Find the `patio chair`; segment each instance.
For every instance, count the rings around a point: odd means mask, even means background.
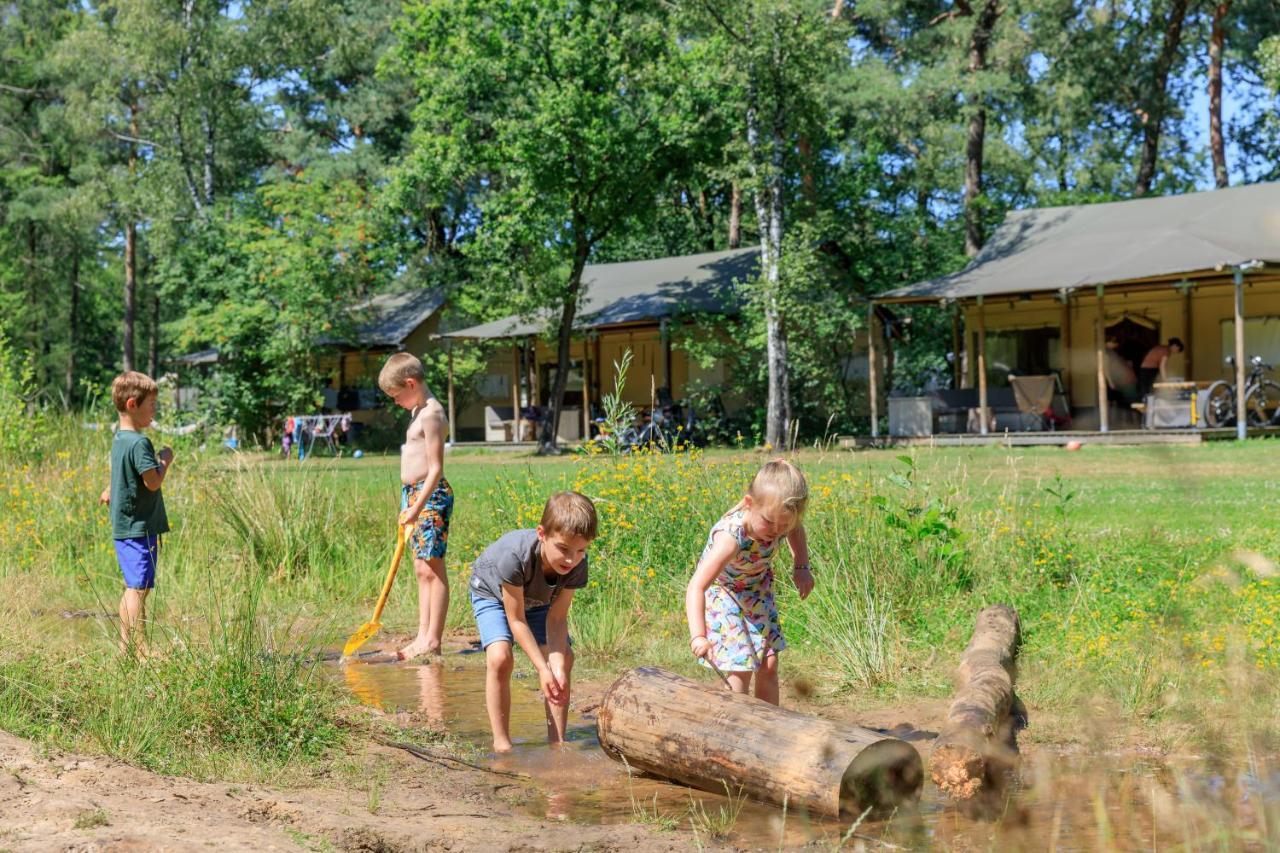
[[[1054,395],[1059,392],[1058,379],[1055,374],[1018,376],[1010,374],[1009,379],[1018,409],[1023,414],[1037,419],[1037,427],[1041,430],[1051,430],[1056,428],[1057,418],[1054,409]]]

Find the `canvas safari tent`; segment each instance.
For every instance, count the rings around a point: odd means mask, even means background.
[[[708,325],[697,334],[716,334],[716,317],[736,315],[739,307],[737,285],[756,275],[760,250],[756,247],[648,260],[586,265],[582,276],[583,292],[575,322],[566,394],[557,434],[562,441],[575,441],[589,435],[592,410],[613,387],[613,366],[628,349],[634,356],[623,398],[644,410],[655,400],[680,400],[694,385],[717,386],[725,380],[721,363],[703,367],[672,344],[673,323],[686,322]],[[556,342],[546,337],[554,322],[549,313],[529,318],[516,315],[439,335],[446,342],[460,340],[506,341],[510,344],[492,357],[475,402],[461,411],[450,405],[451,434],[463,440],[510,441],[532,440],[533,426],[525,417],[529,410],[550,407],[549,395],[557,359]]]
[[[1009,374],[1057,374],[1076,426],[1084,424],[1106,433],[1111,427],[1103,370],[1105,338],[1122,335],[1135,355],[1148,345],[1179,337],[1186,351],[1170,361],[1169,372],[1201,385],[1224,377],[1224,356],[1235,356],[1234,381],[1243,388],[1246,356],[1258,355],[1271,364],[1280,365],[1280,183],[1266,183],[1165,197],[1011,212],[972,262],[961,271],[886,292],[873,299],[870,404],[874,437],[884,393],[875,386],[882,353],[873,352],[877,341],[875,305],[937,304],[952,307],[955,386],[975,390],[978,410],[988,412],[993,388],[1007,384]],[[1243,395],[1239,394],[1238,435],[1244,436]],[[989,417],[971,419],[983,434],[989,429]]]

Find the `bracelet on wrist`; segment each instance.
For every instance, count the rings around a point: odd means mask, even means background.
[[[706,641],[707,637],[704,635],[698,635],[690,638],[690,646],[697,640],[702,640]]]
[[[793,571],[799,572],[800,571],[812,571],[811,564],[807,563],[798,564],[793,567]]]

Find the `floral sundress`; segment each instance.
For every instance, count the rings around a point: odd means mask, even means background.
[[[747,511],[740,509],[724,515],[711,529],[702,557],[710,553],[716,533],[721,532],[734,537],[738,550],[705,593],[707,637],[712,647],[711,656],[720,671],[754,672],[768,655],[786,649],[772,588],[773,582],[772,562],[779,540],[754,540],[743,530]],[[711,666],[706,660],[699,660],[703,666]]]

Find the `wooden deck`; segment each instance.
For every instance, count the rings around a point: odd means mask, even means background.
[[[839,440],[840,447],[851,448],[927,447],[1001,446],[1063,446],[1076,440],[1083,445],[1199,445],[1210,441],[1233,440],[1237,437],[1235,427],[1217,429],[1163,429],[1155,430],[1135,429],[1113,430],[1107,432],[1079,430],[1036,432],[993,432],[986,435],[971,433],[924,436],[842,436]],[[1249,428],[1248,437],[1280,437],[1280,427]]]

